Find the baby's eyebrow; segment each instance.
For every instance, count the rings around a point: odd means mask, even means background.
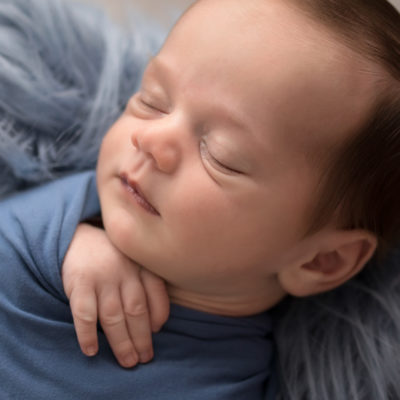
[[[146,68],[146,71],[150,69],[157,73],[161,73],[164,77],[165,76],[169,77],[171,74],[171,68],[168,67],[166,63],[160,60],[158,56],[153,56],[149,61]]]
[[[239,129],[249,131],[250,129],[249,125],[244,116],[242,117],[243,111],[237,108],[231,107],[227,105],[220,102],[216,99],[217,100],[211,100],[209,104],[210,108],[213,114],[218,116],[228,124],[236,127]],[[173,74],[172,69],[162,60],[159,57],[155,56],[150,59],[147,68],[152,69],[156,74],[158,73],[162,75],[167,81]]]

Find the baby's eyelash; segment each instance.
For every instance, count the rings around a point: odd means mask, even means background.
[[[141,91],[140,91],[136,93],[135,98],[135,102],[137,106],[145,111],[161,114],[168,114],[167,106],[163,102],[156,98],[154,99],[151,94],[145,93]]]
[[[205,140],[201,140],[200,143],[200,152],[201,156],[215,166],[217,169],[222,170],[226,173],[235,174],[241,174],[241,172],[230,167],[226,165],[213,156],[209,151]]]
[[[154,110],[160,112],[162,111],[160,110],[155,106],[150,103],[150,102],[143,100],[142,96],[139,96],[139,100],[142,105],[149,109]]]

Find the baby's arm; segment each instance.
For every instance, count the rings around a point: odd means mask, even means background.
[[[104,230],[84,223],[79,225],[64,260],[62,274],[64,289],[69,300],[79,344],[84,354],[92,356],[98,352],[97,329],[98,318],[115,356],[120,364],[125,367],[131,367],[140,362],[146,362],[151,360],[153,356],[151,333],[158,331],[168,318],[169,310],[169,301],[165,285],[161,279],[147,271],[126,257],[111,244]]]

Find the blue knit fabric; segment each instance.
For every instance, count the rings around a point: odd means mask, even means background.
[[[213,315],[173,305],[170,318],[160,333],[154,335],[155,358],[151,363],[128,370],[121,368],[113,357],[104,336],[100,331],[100,354],[93,358],[87,358],[79,350],[68,302],[63,290],[60,272],[63,258],[79,221],[100,212],[93,172],[86,172],[59,180],[18,194],[0,202],[0,399],[58,399],[179,400],[248,400],[273,400],[274,391],[270,379],[272,363],[271,321],[267,313],[245,318],[230,318]]]

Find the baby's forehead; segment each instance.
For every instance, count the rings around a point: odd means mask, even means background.
[[[198,96],[214,100],[222,99],[235,105],[245,115],[245,119],[258,131],[266,130],[277,132],[277,137],[286,138],[287,143],[297,143],[313,152],[317,151],[312,145],[328,147],[340,142],[351,132],[361,125],[372,105],[373,94],[376,89],[373,81],[375,76],[368,62],[355,52],[340,42],[329,29],[324,29],[320,23],[313,23],[288,1],[278,0],[265,1],[259,0],[242,1],[236,0],[202,0],[187,12],[172,32],[160,54],[161,58],[168,62],[172,60],[171,69],[175,70],[175,82],[178,86],[186,79],[187,87]],[[211,23],[214,19],[219,23]]]
[[[364,58],[344,44],[343,38],[317,18],[313,18],[296,5],[296,1],[284,0],[218,0],[200,0],[195,3],[183,16],[169,35],[206,39],[209,32],[217,34],[223,39],[219,52],[229,51],[229,47],[235,47],[239,52],[256,41],[259,47],[257,52],[252,53],[253,61],[246,58],[241,59],[243,63],[251,61],[257,62],[257,58],[261,59],[266,52],[270,51],[270,46],[278,44],[283,52],[290,50],[294,58],[298,52],[299,56],[305,48],[324,50],[325,56],[329,57],[331,62],[340,62],[349,58]],[[218,44],[212,40],[207,44],[210,46]],[[202,50],[193,48],[193,52]],[[328,56],[326,50],[331,51]]]

